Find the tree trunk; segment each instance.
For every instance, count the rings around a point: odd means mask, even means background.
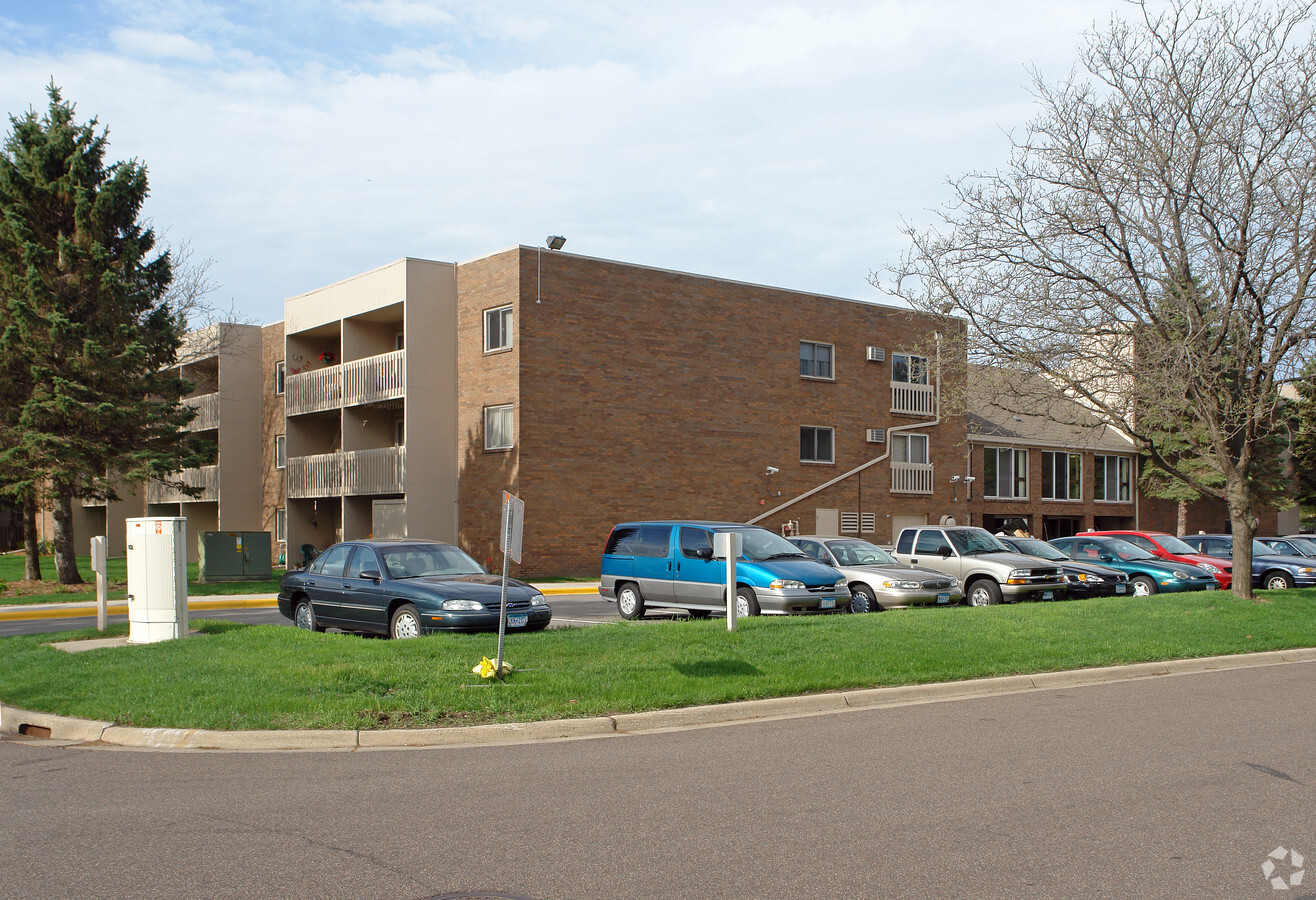
[[[1188,501],[1185,499],[1179,499],[1177,505],[1177,513],[1176,532],[1177,536],[1181,538],[1185,536],[1187,527],[1187,519]]]
[[[1241,599],[1261,600],[1253,594],[1252,577],[1252,543],[1256,529],[1256,521],[1253,515],[1250,492],[1247,485],[1241,482],[1231,473],[1225,491],[1230,518],[1233,543],[1232,572],[1232,594]]]
[[[77,568],[72,517],[72,491],[64,486],[55,485],[54,518],[54,534],[53,539],[56,571],[58,583],[65,585],[80,584],[84,583]]]
[[[23,499],[22,505],[25,569],[24,579],[31,581],[41,581],[40,546],[37,528],[37,504],[34,496]]]

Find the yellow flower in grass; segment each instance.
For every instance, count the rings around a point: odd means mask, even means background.
[[[483,678],[491,678],[495,676],[497,668],[494,662],[487,657],[483,657],[480,662],[472,670],[473,673],[479,675]],[[502,665],[502,675],[507,675],[512,671],[512,667],[509,662],[504,661]]]

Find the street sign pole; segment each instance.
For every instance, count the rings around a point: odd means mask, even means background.
[[[503,676],[504,645],[507,621],[507,597],[510,560],[521,561],[521,551],[524,516],[524,502],[505,490],[503,494],[502,509],[502,533],[503,569],[500,596],[500,614],[497,653],[495,668],[496,677],[501,680]]]
[[[726,560],[726,595],[727,629],[732,632],[736,631],[737,611],[736,607],[737,591],[736,561],[743,552],[743,535],[738,532],[714,532],[714,556]]]

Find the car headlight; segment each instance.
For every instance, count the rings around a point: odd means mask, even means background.
[[[1316,569],[1309,567],[1301,567],[1296,571],[1300,574],[1309,575],[1316,571]]]
[[[484,605],[476,601],[467,599],[449,599],[442,602],[441,607],[445,610],[463,610],[468,611],[485,609]]]
[[[1218,574],[1222,571],[1219,567],[1206,563],[1198,563],[1199,567],[1214,574]]]
[[[907,581],[887,580],[882,582],[882,586],[888,589],[909,590],[913,590],[917,589],[921,586],[919,582],[913,581]]]
[[[847,589],[848,581],[846,578],[841,578],[834,584],[834,588],[838,590],[843,590]]]
[[[803,589],[805,586],[803,582],[797,580],[777,578],[768,583],[770,588],[779,590],[788,589]],[[846,581],[842,580],[837,585],[844,585]]]
[[[1186,572],[1178,571],[1173,571],[1172,573],[1173,577],[1177,579],[1184,580],[1191,579],[1193,576]]]
[[[546,600],[542,594],[534,594],[531,598],[531,605],[534,607],[541,607],[547,605]]]
[[[1012,570],[1007,577],[1007,583],[1014,585],[1028,583],[1028,579],[1031,573],[1027,570]]]
[[[1104,583],[1104,579],[1094,574],[1081,573],[1075,574],[1066,574],[1066,580],[1072,583],[1080,583],[1097,584]]]

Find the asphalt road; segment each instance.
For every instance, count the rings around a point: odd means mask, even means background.
[[[315,753],[150,752],[0,741],[0,898],[427,898],[450,893],[498,892],[543,900],[586,898],[1007,898],[1316,897],[1305,884],[1278,893],[1263,875],[1262,865],[1280,846],[1316,860],[1316,662],[1293,664],[644,735],[502,747]],[[1273,874],[1290,880],[1296,871],[1287,852]]]

